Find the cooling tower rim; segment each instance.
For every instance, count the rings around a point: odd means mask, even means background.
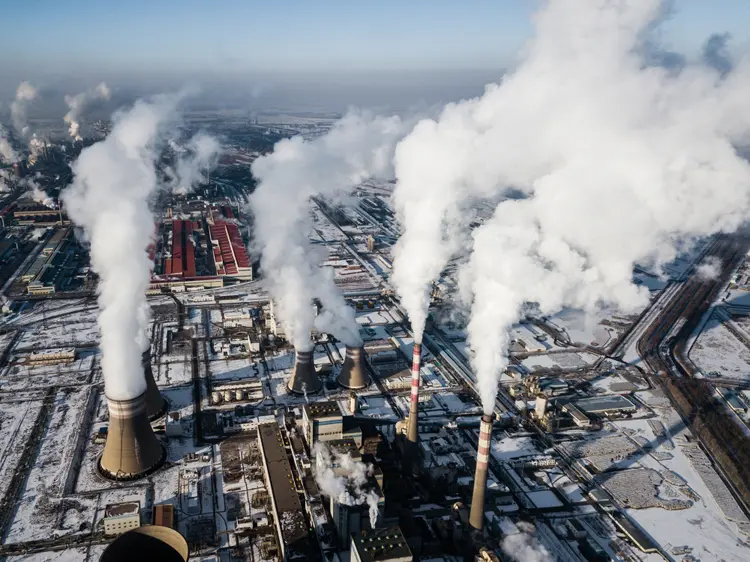
[[[160,395],[162,398],[162,405],[159,411],[148,418],[149,422],[153,422],[157,420],[166,415],[169,409],[170,404],[168,400],[164,395],[160,393]]]
[[[367,388],[371,383],[371,378],[368,374],[366,384],[359,386],[349,386],[343,383],[340,374],[336,380],[337,384],[344,388],[348,390],[361,390]]]
[[[323,387],[322,381],[317,388],[313,389],[309,389],[305,392],[299,391],[289,386],[289,381],[286,384],[287,391],[295,395],[300,396],[317,394],[318,392],[322,391]]]
[[[144,471],[138,473],[123,475],[113,474],[102,467],[101,463],[103,452],[97,456],[96,467],[96,471],[99,476],[109,481],[118,482],[126,482],[138,480],[156,472],[164,466],[167,458],[167,448],[163,443],[159,442],[162,453],[158,462]]]

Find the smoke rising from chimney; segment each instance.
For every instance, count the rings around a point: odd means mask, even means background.
[[[15,98],[10,107],[11,111],[11,119],[14,127],[20,134],[25,135],[28,133],[28,129],[26,111],[28,104],[37,97],[37,92],[36,88],[26,81],[20,83],[17,89]]]
[[[57,205],[54,200],[45,192],[33,178],[25,178],[21,183],[26,186],[29,194],[34,201],[43,205],[51,209],[56,209]]]
[[[147,101],[139,100],[130,110],[114,114],[112,131],[104,140],[83,150],[73,165],[74,181],[61,195],[70,218],[83,229],[86,239],[90,244],[91,265],[100,277],[98,288],[100,313],[98,320],[101,336],[102,364],[107,398],[127,401],[145,392],[146,386],[140,355],[147,347],[147,336],[143,326],[148,324],[149,309],[146,297],[152,265],[147,249],[154,237],[154,223],[148,200],[158,188],[155,167],[157,156],[155,144],[176,113],[180,95],[160,95]]]
[[[338,503],[351,506],[367,504],[371,527],[375,528],[379,516],[378,505],[379,497],[377,493],[372,490],[365,490],[364,488],[373,473],[373,466],[353,459],[349,453],[343,454],[332,450],[322,442],[317,442],[313,447],[313,454],[315,458],[315,465],[314,474],[318,485],[322,493],[332,498]]]
[[[72,96],[66,95],[65,102],[70,109],[63,119],[69,126],[69,135],[76,141],[81,141],[80,130],[80,117],[87,104],[96,99],[109,100],[111,93],[106,83],[102,82],[92,89]]]
[[[5,161],[3,162],[12,163],[18,161],[18,155],[11,145],[7,136],[7,131],[0,125],[0,162]]]
[[[210,170],[214,168],[222,151],[221,145],[216,138],[204,132],[200,132],[193,136],[188,142],[185,150],[179,151],[173,178],[173,192],[180,194],[185,194],[192,190],[198,184],[207,180],[203,170]]]
[[[352,113],[339,120],[326,135],[309,141],[296,137],[279,141],[271,153],[256,159],[251,169],[259,183],[250,198],[250,206],[254,216],[254,243],[261,254],[261,266],[287,336],[299,350],[311,350],[310,332],[315,323],[315,313],[312,304],[314,298],[320,298],[327,314],[318,321],[318,327],[327,331],[347,345],[358,346],[361,342],[353,314],[335,285],[329,272],[318,265],[324,257],[313,250],[308,238],[313,226],[310,210],[310,198],[318,196],[334,201],[349,193],[354,186],[371,177],[388,177],[392,175],[391,163],[393,148],[403,133],[404,125],[399,118],[374,118],[366,114]]]
[[[445,233],[453,208],[427,198],[427,210],[420,210],[415,185],[421,182],[424,192],[446,193],[452,206],[476,195],[496,195],[510,188],[525,198],[501,201],[491,218],[474,231],[473,254],[460,273],[461,292],[473,306],[468,332],[485,413],[492,412],[499,375],[506,365],[507,331],[527,302],[536,303],[543,314],[552,314],[567,306],[591,311],[610,303],[626,312],[636,310],[648,301],[648,291],[631,284],[634,263],[664,264],[674,258],[681,244],[715,232],[732,232],[748,219],[750,204],[750,166],[733,148],[750,142],[750,109],[745,94],[750,86],[750,59],[744,57],[727,75],[702,64],[690,64],[679,70],[648,67],[642,57],[642,43],[661,13],[660,0],[604,2],[583,6],[575,0],[550,1],[534,17],[536,31],[517,69],[504,77],[499,85],[489,85],[482,97],[447,106],[437,123],[423,121],[397,149],[396,175],[408,193],[400,202],[405,223],[401,274],[412,273],[418,289],[402,295],[402,302],[411,308],[422,307],[416,319],[424,319],[426,286],[442,270],[453,239]],[[421,171],[445,162],[440,172]],[[410,227],[418,243],[411,243]]]
[[[521,521],[516,524],[520,533],[512,534],[504,537],[501,545],[503,552],[516,562],[554,562],[555,559],[546,547],[540,544],[535,535],[535,527],[529,523]]]

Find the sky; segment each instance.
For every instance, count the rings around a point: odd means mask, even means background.
[[[214,78],[251,82],[257,77],[256,95],[269,87],[269,75],[293,84],[296,76],[309,82],[312,75],[343,76],[348,85],[387,72],[402,79],[428,80],[427,75],[443,75],[446,87],[469,73],[477,84],[492,78],[492,73],[512,65],[532,29],[531,15],[542,0],[156,0],[50,2],[41,0],[0,0],[4,25],[0,40],[0,75],[7,84],[27,78],[48,85],[73,79],[123,81],[133,78],[154,82],[205,81]],[[750,0],[675,0],[676,15],[665,25],[662,38],[672,49],[691,55],[697,53],[704,40],[713,32],[731,32],[734,46],[747,44],[750,32],[745,23],[750,21]]]

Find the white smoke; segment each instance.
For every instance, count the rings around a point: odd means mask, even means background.
[[[703,280],[710,280],[718,278],[721,271],[722,262],[717,256],[709,256],[699,264],[696,269],[696,273],[699,278]]]
[[[317,442],[313,447],[313,453],[315,460],[314,476],[322,494],[332,498],[338,503],[351,506],[367,504],[371,527],[376,528],[379,515],[378,505],[379,495],[374,490],[365,488],[373,473],[372,465],[353,459],[349,453],[343,454],[330,449],[324,442]]]
[[[484,96],[447,107],[437,123],[421,123],[397,150],[397,200],[405,226],[399,275],[414,280],[406,294],[394,271],[402,301],[419,321],[425,310],[425,285],[439,273],[451,249],[443,236],[452,214],[473,195],[496,195],[511,187],[525,199],[502,201],[488,221],[474,232],[473,254],[459,275],[462,293],[472,304],[469,338],[485,411],[492,412],[500,372],[506,365],[507,331],[526,302],[534,302],[545,315],[569,306],[592,310],[608,302],[628,312],[646,304],[649,292],[631,284],[633,263],[663,264],[676,256],[678,243],[720,231],[732,232],[747,219],[750,200],[750,166],[733,148],[750,141],[750,108],[744,96],[750,86],[750,59],[739,60],[727,75],[701,64],[686,65],[682,70],[647,67],[642,57],[642,42],[663,11],[660,0],[595,1],[584,6],[576,0],[549,1],[534,17],[536,31],[517,69],[497,85],[488,86]],[[417,186],[428,193],[436,189],[450,199],[448,205],[427,194],[427,210],[418,209]]]
[[[65,96],[65,102],[70,109],[63,119],[69,125],[69,133],[72,138],[77,141],[81,141],[80,130],[80,117],[86,105],[96,99],[109,100],[111,93],[106,83],[101,82],[94,88],[89,90],[72,96],[68,95]]]
[[[190,139],[187,145],[187,149],[176,150],[179,154],[176,165],[176,169],[173,173],[173,192],[181,194],[185,194],[190,191],[198,184],[205,181],[204,170],[208,171],[214,168],[222,151],[222,147],[216,138],[206,133],[198,133]],[[172,146],[174,150],[177,145],[172,140]]]
[[[278,314],[291,341],[300,350],[311,349],[310,333],[315,321],[312,299],[318,297],[328,313],[318,324],[347,345],[360,346],[359,333],[343,297],[333,283],[332,276],[319,267],[320,255],[312,250],[308,237],[311,230],[310,197],[320,196],[333,201],[349,193],[352,188],[371,176],[388,177],[392,174],[391,164],[393,148],[405,129],[399,118],[373,118],[368,115],[353,113],[338,121],[326,135],[307,142],[301,136],[279,141],[271,154],[260,157],[252,164],[252,171],[259,183],[249,200],[254,216],[255,243],[261,254],[261,266],[267,281],[267,286],[277,304]]]
[[[146,330],[149,310],[146,298],[152,264],[146,249],[154,238],[154,223],[148,200],[158,188],[155,167],[157,155],[155,145],[175,114],[181,96],[156,96],[148,101],[139,100],[130,110],[114,114],[112,132],[102,141],[83,150],[73,165],[74,182],[61,194],[70,218],[83,229],[89,243],[92,267],[100,277],[98,289],[100,306],[99,325],[101,336],[102,362],[106,396],[116,400],[131,399],[143,393],[146,388],[140,356],[147,346]]]
[[[18,155],[11,145],[7,136],[7,131],[0,125],[0,162],[12,163],[18,161]]]
[[[25,178],[21,184],[27,187],[28,193],[34,201],[52,209],[56,209],[57,207],[55,200],[46,193],[33,178]]]
[[[26,111],[29,103],[37,97],[37,89],[28,82],[22,81],[17,89],[15,99],[11,104],[11,117],[13,125],[18,132],[24,135],[28,133],[27,116]]]
[[[555,558],[544,546],[539,543],[534,534],[535,530],[534,526],[529,523],[519,521],[516,525],[521,532],[504,537],[501,545],[503,552],[516,562],[554,562]]]

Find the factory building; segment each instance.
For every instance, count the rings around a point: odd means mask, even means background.
[[[171,243],[171,256],[165,260],[164,269],[164,275],[170,276],[191,277],[196,277],[195,248],[192,238],[193,230],[193,225],[192,221],[186,220],[174,220],[172,224]]]
[[[353,534],[359,534],[364,530],[372,529],[372,523],[370,515],[370,506],[366,503],[355,505],[350,505],[339,502],[337,498],[330,497],[330,510],[339,538],[339,543],[342,548],[350,547],[350,541]],[[373,493],[378,496],[376,526],[383,518],[385,501],[381,488],[375,479],[371,478],[363,488],[366,494]]]
[[[338,403],[334,401],[304,404],[302,412],[302,425],[305,437],[309,446],[312,447],[315,442],[322,441],[327,442],[345,439],[352,439],[359,448],[362,443],[362,431],[353,418],[344,416]]]
[[[71,228],[62,228],[56,230],[52,236],[48,239],[40,253],[21,277],[22,281],[28,283],[27,292],[32,295],[45,295],[54,294],[64,268],[69,259],[68,244],[71,232]]]
[[[412,553],[399,527],[389,527],[378,529],[368,530],[353,534],[351,541],[351,562],[410,562],[414,559]]]
[[[266,485],[270,495],[276,529],[282,554],[283,560],[302,560],[315,551],[308,533],[308,525],[303,507],[296,489],[292,469],[283,444],[281,433],[276,423],[265,423],[258,426],[258,438]]]
[[[126,502],[122,503],[110,504],[106,506],[103,521],[105,536],[112,536],[124,533],[132,529],[140,527],[141,523],[140,514],[140,502]]]
[[[218,221],[209,227],[209,231],[212,247],[213,258],[217,275],[231,277],[243,280],[252,280],[252,268],[239,229],[235,224],[222,221]]]
[[[584,413],[590,415],[603,416],[603,417],[620,414],[633,413],[637,411],[637,407],[631,400],[624,396],[617,395],[611,396],[600,396],[582,399],[575,401],[575,405]]]

